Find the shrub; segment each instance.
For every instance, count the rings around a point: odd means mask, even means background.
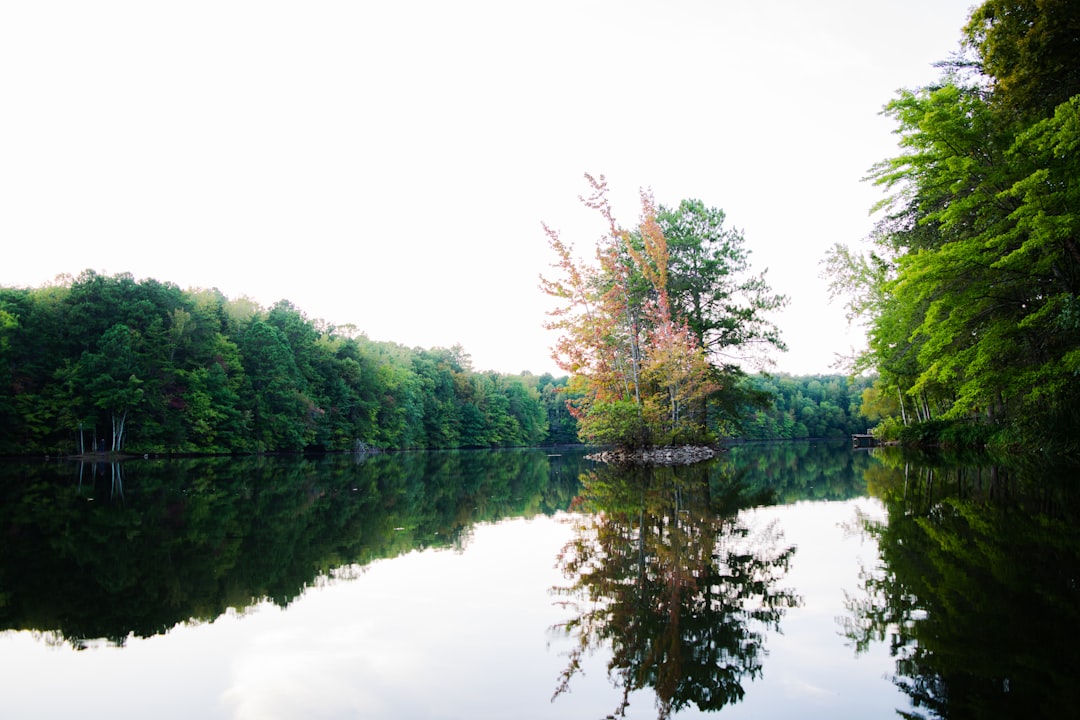
[[[649,445],[652,439],[648,428],[641,415],[639,406],[629,399],[611,402],[594,402],[585,416],[579,420],[579,437],[585,442],[616,445],[634,448]]]

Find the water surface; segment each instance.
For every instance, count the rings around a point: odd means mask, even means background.
[[[355,457],[128,462],[116,467],[61,463],[1,465],[3,558],[0,562],[0,716],[43,718],[554,718],[755,717],[893,718],[898,711],[929,717],[1005,717],[1023,707],[1027,716],[1048,716],[1075,699],[1077,567],[1074,493],[1046,473],[856,452],[843,445],[801,444],[736,447],[718,462],[689,469],[619,472],[585,461],[577,451],[451,452]]]

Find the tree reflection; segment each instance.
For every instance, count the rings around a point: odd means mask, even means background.
[[[83,649],[100,639],[121,647],[131,637],[151,637],[184,622],[211,622],[230,608],[241,610],[268,600],[284,607],[337,567],[365,564],[419,549],[464,546],[474,524],[514,516],[530,517],[565,509],[576,494],[580,453],[549,457],[542,451],[467,452],[457,451],[374,456],[359,464],[354,456],[205,459],[168,462],[143,460],[96,464],[0,463],[0,532],[3,536],[0,558],[0,629],[30,630],[51,641]]]
[[[914,709],[903,717],[969,718],[1070,717],[1080,701],[1076,680],[1080,666],[1080,503],[1075,485],[1076,468],[1009,468],[999,465],[954,465],[924,458],[918,463],[894,456],[867,475],[870,488],[886,503],[887,521],[863,521],[864,528],[878,541],[880,568],[864,574],[860,593],[850,598],[844,632],[860,652],[872,642],[888,638],[896,663],[894,683],[910,697]]]
[[[678,468],[618,468],[602,466],[583,476],[583,493],[578,506],[589,513],[577,517],[574,537],[561,551],[557,562],[570,584],[552,589],[574,616],[554,629],[574,639],[567,668],[560,677],[553,699],[567,691],[585,656],[600,647],[610,647],[609,677],[623,693],[615,714],[625,715],[631,693],[650,686],[655,692],[660,719],[692,703],[702,710],[717,710],[744,697],[743,681],[760,676],[766,630],[777,628],[784,611],[798,602],[792,591],[777,588],[796,548],[782,546],[775,526],[757,528],[738,516],[739,510],[772,500],[768,492],[749,493],[742,484],[723,476],[710,479],[710,463]]]

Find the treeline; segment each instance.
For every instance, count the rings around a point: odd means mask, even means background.
[[[747,407],[744,412],[745,418],[737,437],[754,440],[824,438],[839,438],[865,432],[873,422],[863,414],[864,392],[873,385],[874,379],[862,376],[852,378],[843,375],[777,376],[759,374],[748,377],[749,388],[757,392],[762,405]]]
[[[172,284],[122,274],[109,277],[90,271],[42,288],[0,288],[0,454],[68,454],[98,450],[140,453],[216,453],[344,451],[367,447],[389,449],[524,446],[575,440],[575,426],[557,389],[566,379],[475,371],[462,347],[422,349],[371,340],[351,327],[336,327],[309,318],[286,300],[266,309],[247,298],[229,299],[216,290],[183,290]]]

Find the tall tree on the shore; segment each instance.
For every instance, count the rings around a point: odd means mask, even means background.
[[[110,450],[115,453],[123,450],[130,414],[138,408],[144,397],[136,348],[138,335],[126,325],[118,324],[106,330],[98,344],[100,350],[96,353],[84,353],[81,363],[85,387],[94,405],[104,411],[109,418],[111,434]]]
[[[1080,83],[1074,51],[1080,41],[1080,15],[1075,4],[1045,0],[990,0],[975,10],[965,30],[964,47],[974,55],[946,64],[946,73],[937,84],[901,93],[884,111],[897,122],[902,154],[875,165],[870,178],[891,193],[878,209],[885,211],[874,232],[871,259],[837,246],[827,259],[836,290],[855,289],[858,299],[849,307],[864,313],[870,343],[863,365],[877,368],[885,385],[920,419],[939,417],[1004,425],[1033,437],[1046,432],[1075,439],[1080,421],[1080,204]]]

